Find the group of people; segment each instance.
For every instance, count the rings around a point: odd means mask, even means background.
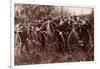
[[[15,34],[17,35],[17,39],[21,38],[20,39],[19,42],[23,48],[23,46],[25,46],[27,51],[29,51],[28,44],[27,43],[29,40],[32,41],[34,40],[31,38],[35,37],[31,35],[33,31],[38,32],[38,31],[42,31],[46,33],[44,34],[52,34],[54,32],[55,36],[55,40],[56,38],[58,40],[60,44],[59,45],[63,43],[60,43],[61,39],[60,39],[62,35],[63,37],[63,33],[70,33],[68,32],[72,30],[68,29],[69,28],[73,28],[73,29],[78,26],[85,26],[87,29],[88,25],[88,19],[85,17],[75,16],[71,16],[73,15],[69,14],[66,16],[61,16],[57,18],[53,19],[52,17],[48,16],[48,18],[44,18],[38,21],[38,23],[27,23],[25,26],[24,23],[20,23],[16,24],[15,29]],[[45,43],[44,38],[41,43],[42,45],[46,45],[43,43]],[[53,31],[56,30],[60,30],[56,32],[55,32]]]

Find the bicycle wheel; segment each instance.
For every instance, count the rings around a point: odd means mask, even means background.
[[[88,53],[89,51],[90,53],[91,47],[93,47],[92,37],[88,29],[83,26],[77,26],[79,27],[76,27],[73,29],[72,30],[70,33],[69,32],[67,44],[70,51],[70,52],[74,53],[72,52],[79,51],[84,51]]]

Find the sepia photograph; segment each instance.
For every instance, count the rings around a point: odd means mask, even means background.
[[[26,65],[43,64],[60,63],[79,62],[94,61],[94,8],[92,7],[85,7],[67,6],[47,5],[31,4],[27,4],[15,3],[14,6],[14,46],[14,65]]]

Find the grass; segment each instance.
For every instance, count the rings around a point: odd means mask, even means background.
[[[25,47],[24,45],[22,49],[21,44],[19,47],[21,48],[18,48],[18,46],[15,46],[15,65],[24,65],[35,64],[39,64],[54,63],[58,63],[69,62],[73,62],[88,61],[93,61],[94,59],[94,52],[92,51],[89,53],[86,52],[82,50],[72,50],[75,52],[71,53],[69,53],[66,49],[64,52],[60,52],[57,50],[57,46],[53,44],[51,45],[47,45],[50,46],[44,49],[43,50],[40,44],[40,46],[35,44],[32,44],[32,42],[29,48],[29,52],[26,51]]]

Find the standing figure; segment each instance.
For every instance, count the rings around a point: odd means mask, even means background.
[[[28,34],[27,36],[27,31],[23,25],[24,24],[19,24],[17,30],[17,32],[16,32],[19,36],[20,37],[20,41],[21,49],[25,48],[27,52],[27,54],[29,50],[27,42]]]

